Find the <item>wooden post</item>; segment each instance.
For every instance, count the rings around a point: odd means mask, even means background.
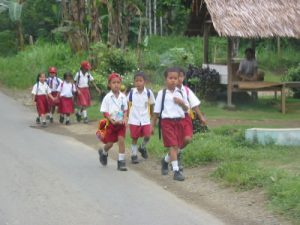
[[[233,43],[231,38],[229,37],[226,39],[228,40],[227,49],[227,71],[228,75],[227,80],[228,78],[227,87],[227,107],[232,107],[232,91],[233,87],[232,80],[232,51]]]
[[[280,37],[277,37],[277,54],[279,58],[281,54],[281,48]]]
[[[286,112],[286,104],[285,106],[286,102],[285,89],[285,85],[283,82],[281,92],[281,110],[282,114],[285,114]]]
[[[207,20],[204,24],[203,42],[203,47],[204,53],[203,60],[204,64],[208,64],[208,60],[209,44],[209,38],[210,26],[210,22],[208,21]]]

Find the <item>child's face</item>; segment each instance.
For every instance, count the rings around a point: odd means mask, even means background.
[[[120,90],[121,84],[121,80],[118,78],[113,78],[109,83],[109,85],[110,89],[114,92],[119,92]]]
[[[71,82],[72,80],[72,76],[67,76],[66,79],[67,82]]]
[[[46,75],[44,73],[40,75],[39,80],[41,83],[44,83],[46,79]]]
[[[185,78],[184,74],[181,72],[180,73],[178,79],[178,86],[181,86],[182,85]]]
[[[143,77],[139,76],[137,76],[134,80],[134,86],[139,90],[140,90],[144,89],[145,81]]]
[[[166,80],[166,84],[168,89],[174,89],[178,84],[178,79],[179,75],[178,72],[169,72],[167,75]]]
[[[49,72],[51,73],[48,74],[52,77],[55,77],[56,75],[56,73]]]

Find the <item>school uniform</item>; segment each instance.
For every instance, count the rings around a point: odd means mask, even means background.
[[[100,110],[100,112],[104,113],[108,113],[113,120],[118,121],[123,121],[123,118],[124,114],[128,109],[127,100],[126,96],[122,93],[120,91],[118,98],[114,95],[112,91],[110,91],[104,98],[101,105]],[[103,141],[104,144],[111,142],[113,143],[118,141],[118,137],[120,136],[125,137],[126,131],[126,125],[120,125],[122,124],[114,125],[110,123],[109,124],[106,129],[106,133],[104,138]]]
[[[164,102],[164,108],[161,115],[161,125],[163,141],[165,147],[170,147],[175,146],[179,147],[183,146],[183,130],[182,121],[185,116],[185,112],[179,105],[174,102],[174,97],[180,98],[180,99],[184,100],[182,92],[176,87],[173,92],[167,89],[166,92]],[[159,90],[156,100],[154,109],[154,113],[160,114],[162,105],[162,100],[163,90]]]
[[[189,87],[182,85],[180,89],[183,95],[184,100],[187,105],[189,106],[189,110],[190,110],[195,107],[200,105],[201,102],[200,101],[194,93]],[[185,137],[192,137],[193,135],[193,129],[192,120],[188,112],[185,112],[185,117],[182,121],[184,136]]]
[[[37,82],[33,87],[32,92],[33,95],[35,95],[35,99],[37,111],[39,116],[43,115],[49,112],[49,106],[48,99],[48,95],[51,94],[51,90],[49,86],[48,86],[46,82],[42,83],[41,82]]]
[[[51,76],[47,78],[46,82],[50,88],[51,89],[51,93],[54,98],[56,98],[58,94],[58,91],[57,90],[60,85],[63,81],[59,78],[57,76],[51,77]],[[49,102],[49,107],[58,106],[59,106],[59,99],[57,99],[53,101],[53,100],[49,98],[48,100]]]
[[[76,82],[77,89],[80,91],[80,95],[78,92],[77,97],[77,106],[80,107],[86,107],[90,106],[91,102],[91,98],[89,88],[89,82],[94,80],[93,76],[89,72],[83,73],[81,70],[77,72],[74,79]]]
[[[57,91],[60,92],[60,97],[59,112],[62,114],[67,114],[74,113],[74,109],[73,94],[74,93],[76,92],[76,85],[70,82],[63,81],[59,87],[58,87]]]
[[[131,137],[131,138],[136,139],[140,137],[149,137],[151,134],[150,109],[150,105],[154,105],[155,103],[155,99],[154,95],[152,91],[146,88],[140,93],[137,89],[138,88],[133,88],[130,92],[127,97],[127,101],[129,102],[130,106],[129,117],[128,121]]]

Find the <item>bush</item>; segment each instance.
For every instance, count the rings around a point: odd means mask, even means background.
[[[285,75],[283,79],[285,81],[300,81],[300,64],[296,67],[294,67],[288,70],[288,71]],[[300,88],[294,88],[292,89],[294,93],[294,98],[300,98]]]

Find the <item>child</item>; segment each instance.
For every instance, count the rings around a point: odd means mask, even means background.
[[[151,128],[150,121],[151,115],[153,111],[153,106],[155,103],[155,99],[152,91],[146,88],[145,87],[145,74],[142,72],[137,72],[134,77],[134,84],[135,88],[130,91],[127,97],[129,104],[129,117],[128,122],[131,136],[132,140],[131,151],[131,159],[133,164],[137,164],[138,162],[137,150],[141,153],[142,157],[146,159],[148,158],[148,156],[146,148],[146,144],[149,142],[151,134]],[[139,137],[144,137],[142,144],[137,148],[137,142]]]
[[[127,109],[128,109],[126,96],[120,91],[122,80],[119,74],[115,73],[111,73],[108,78],[108,85],[111,91],[105,96],[102,102],[100,110],[108,121],[109,122],[103,142],[106,145],[102,148],[98,150],[100,162],[103,166],[107,165],[108,152],[111,148],[115,142],[118,142],[119,148],[119,154],[118,158],[117,169],[121,171],[127,171],[125,157],[125,142],[124,140],[126,131],[126,127]]]
[[[179,170],[177,158],[178,150],[183,144],[183,130],[182,121],[185,116],[185,111],[187,111],[188,107],[184,101],[183,96],[181,92],[177,87],[180,69],[176,68],[169,68],[164,73],[166,84],[166,89],[160,90],[157,96],[154,109],[154,114],[152,122],[152,133],[154,130],[155,125],[158,117],[160,117],[161,122],[162,133],[164,146],[169,149],[169,153],[161,160],[162,167],[161,171],[163,176],[168,174],[168,165],[170,161],[174,172],[173,180],[182,181],[185,179],[183,174]]]
[[[75,91],[76,93],[76,88],[74,84],[73,83],[73,77],[71,73],[72,72],[66,72],[64,75],[64,80],[58,88],[57,91],[59,92],[58,96],[60,99],[59,109],[60,115],[60,123],[63,123],[65,119],[65,124],[68,125],[70,124],[70,114],[73,113],[74,113],[74,105],[73,98]]]
[[[178,88],[183,94],[184,101],[188,103],[189,109],[196,113],[196,117],[197,115],[201,122],[201,123],[205,125],[206,123],[205,117],[204,117],[199,108],[199,106],[201,102],[200,101],[194,93],[189,87],[183,85],[183,82],[185,78],[185,71],[181,68],[179,68],[180,73],[179,74],[178,84],[177,86]],[[189,112],[185,112],[185,117],[182,122],[183,128],[183,130],[184,142],[182,147],[179,151],[177,156],[178,160],[179,166],[180,171],[184,170],[183,169],[180,159],[181,157],[181,151],[182,153],[184,147],[191,142],[193,134],[193,129],[192,120],[189,114]]]
[[[83,116],[84,122],[84,123],[88,123],[87,111],[87,107],[89,107],[91,102],[91,98],[89,88],[89,83],[91,82],[99,94],[101,92],[99,88],[95,84],[93,76],[89,72],[91,68],[90,63],[87,61],[82,61],[80,70],[76,73],[75,78],[76,85],[78,93],[77,94],[77,105],[79,108],[76,114],[77,121],[80,122],[81,120],[81,116]]]
[[[51,90],[49,86],[47,85],[46,81],[46,77],[45,73],[41,72],[42,73],[39,73],[36,80],[36,84],[33,86],[32,93],[32,98],[36,105],[37,110],[38,114],[36,121],[37,124],[41,124],[40,123],[42,119],[42,126],[46,128],[46,115],[49,111],[49,108],[48,97],[52,99],[54,102],[55,98],[51,95]]]
[[[50,97],[49,102],[49,109],[50,111],[48,116],[49,118],[50,123],[53,123],[53,115],[55,111],[56,105],[58,108],[59,104],[59,100],[60,99],[56,98],[58,94],[57,89],[62,82],[62,80],[61,79],[57,77],[57,69],[54,67],[50,67],[48,70],[48,77],[46,81],[51,90],[51,93],[52,95],[55,99],[55,101],[52,101]]]

